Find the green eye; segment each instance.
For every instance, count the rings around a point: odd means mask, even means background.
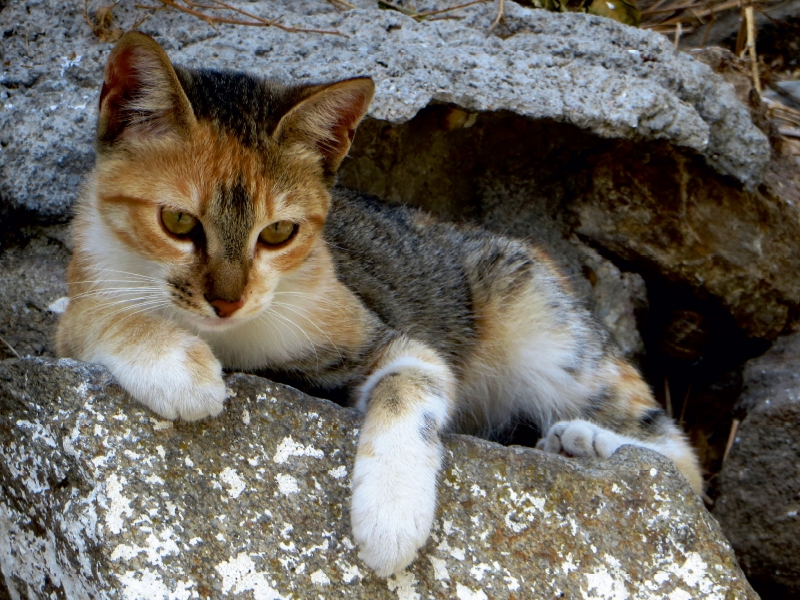
[[[258,237],[258,241],[265,246],[278,246],[290,240],[296,232],[298,228],[297,224],[284,220],[273,223],[262,230]]]
[[[198,220],[190,214],[179,211],[174,211],[163,207],[161,214],[162,223],[166,230],[177,237],[185,237],[197,226]]]

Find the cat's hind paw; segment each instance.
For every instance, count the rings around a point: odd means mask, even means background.
[[[632,442],[625,437],[584,420],[560,421],[552,426],[547,434],[537,444],[537,448],[549,453],[560,454],[577,457],[592,457],[609,458],[620,446]]]

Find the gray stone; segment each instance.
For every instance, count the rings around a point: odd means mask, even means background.
[[[337,12],[329,2],[246,4],[251,11],[268,10],[288,24],[337,30],[349,37],[313,34],[291,34],[279,30],[219,25],[215,30],[200,20],[173,12],[157,12],[139,28],[158,37],[175,61],[194,66],[246,69],[287,82],[323,81],[362,75],[373,76],[378,90],[369,114],[372,119],[395,123],[407,121],[432,102],[454,103],[470,111],[509,111],[525,117],[569,123],[602,137],[662,141],[697,152],[718,170],[754,187],[760,182],[770,154],[766,137],[755,127],[729,87],[703,65],[676,51],[665,37],[594,16],[529,10],[507,2],[505,23],[493,36],[485,35],[495,9],[485,4],[466,11],[465,21],[442,20],[419,23],[399,13],[368,8]],[[98,41],[85,21],[81,3],[65,3],[54,0],[12,1],[1,11],[4,28],[0,101],[0,197],[6,209],[32,211],[43,220],[66,219],[77,192],[81,176],[91,165],[91,136],[102,66],[110,45]],[[116,6],[114,13],[122,26],[132,26],[144,13],[130,5]]]
[[[446,436],[446,462],[440,481],[440,503],[431,538],[409,570],[386,580],[375,578],[359,560],[350,536],[348,513],[349,484],[359,423],[358,413],[253,376],[231,375],[226,411],[217,419],[188,424],[161,421],[126,397],[102,368],[66,360],[25,359],[0,361],[0,565],[11,598],[179,598],[202,597],[308,598],[312,597],[393,598],[756,598],[714,520],[668,460],[644,450],[625,447],[608,461],[579,461],[456,435]]]
[[[720,495],[715,504],[714,513],[731,542],[748,577],[766,598],[800,598],[800,445],[800,332],[778,340],[766,354],[747,363],[744,372],[744,389],[738,407],[748,412],[738,429],[734,443],[719,477]]]
[[[25,232],[27,238],[0,253],[0,359],[17,356],[51,356],[55,354],[54,339],[59,309],[58,300],[66,295],[65,273],[69,258],[67,227],[62,224]]]

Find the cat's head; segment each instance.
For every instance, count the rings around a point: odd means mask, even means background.
[[[298,270],[318,246],[330,203],[329,191],[340,163],[349,150],[357,126],[367,110],[375,88],[371,78],[356,78],[329,84],[288,87],[239,73],[189,70],[173,66],[163,49],[150,36],[129,32],[114,47],[105,68],[97,132],[97,161],[91,193],[105,243],[89,241],[102,261],[103,244],[120,246],[107,254],[106,271],[126,271],[161,280],[175,309],[201,328],[219,328],[254,317],[262,311],[281,279]]]

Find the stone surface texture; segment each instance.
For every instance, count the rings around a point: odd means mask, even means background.
[[[385,580],[375,578],[359,560],[350,537],[348,518],[349,483],[359,423],[357,413],[253,376],[229,376],[230,397],[222,417],[193,424],[165,422],[130,401],[101,368],[67,360],[17,359],[0,362],[0,565],[11,598],[195,598],[199,597],[288,598],[332,597],[365,598],[755,598],[717,524],[668,461],[648,451],[624,448],[609,461],[576,461],[516,447],[507,448],[465,436],[446,436],[446,462],[440,482],[440,504],[431,539],[409,570]]]
[[[800,445],[800,333],[780,339],[765,355],[747,362],[744,372],[744,390],[738,407],[748,412],[738,429],[734,443],[720,475],[720,494],[713,512],[732,544],[749,578],[766,598],[800,598]]]
[[[665,37],[594,16],[528,10],[509,1],[504,25],[493,35],[485,35],[494,8],[484,5],[467,12],[466,21],[441,20],[421,24],[395,11],[379,11],[376,7],[338,12],[327,1],[245,3],[251,11],[271,10],[288,24],[337,30],[349,37],[286,33],[280,30],[222,26],[216,30],[196,18],[169,12],[158,12],[139,27],[162,41],[173,60],[191,66],[248,69],[285,82],[326,81],[361,75],[374,77],[378,89],[369,114],[374,119],[396,123],[406,122],[433,101],[453,103],[471,111],[510,111],[525,117],[566,122],[606,138],[659,139],[696,151],[718,170],[752,187],[760,183],[770,155],[767,138],[756,128],[728,85],[703,65],[676,51]],[[0,193],[5,204],[34,212],[46,219],[65,219],[76,195],[81,175],[90,168],[92,135],[98,84],[110,44],[98,42],[84,20],[82,3],[63,3],[56,0],[12,0],[2,11],[4,38],[2,57],[0,131]],[[142,11],[120,5],[115,12],[122,26],[132,26]]]
[[[28,232],[31,236],[19,244],[0,251],[0,359],[22,356],[55,356],[54,338],[58,317],[58,300],[66,295],[65,273],[69,258],[69,239],[67,227],[63,225],[57,225]]]
[[[627,354],[636,360],[644,351],[635,320],[645,285],[635,272],[689,287],[729,313],[745,335],[773,339],[795,319],[800,299],[800,259],[794,250],[800,231],[798,176],[775,167],[768,141],[728,83],[688,55],[676,53],[666,38],[595,16],[530,10],[507,1],[504,20],[492,35],[485,34],[496,10],[490,3],[460,10],[458,20],[417,22],[395,11],[378,10],[372,0],[358,0],[358,10],[340,11],[324,0],[245,5],[249,10],[283,18],[287,24],[335,30],[349,37],[221,25],[215,29],[188,15],[161,10],[138,27],[159,39],[174,60],[192,66],[245,69],[287,82],[319,81],[369,74],[377,83],[376,98],[341,171],[341,182],[391,200],[417,204],[447,218],[470,220],[544,244],[565,266],[566,273]],[[6,227],[32,220],[49,222],[65,220],[92,159],[91,142],[103,63],[111,46],[92,34],[79,4],[50,0],[14,0],[2,8],[3,36],[0,81],[0,209]],[[122,2],[114,8],[115,27],[132,27],[146,12]],[[621,306],[617,316],[602,306]],[[431,0],[419,8],[442,5]]]

